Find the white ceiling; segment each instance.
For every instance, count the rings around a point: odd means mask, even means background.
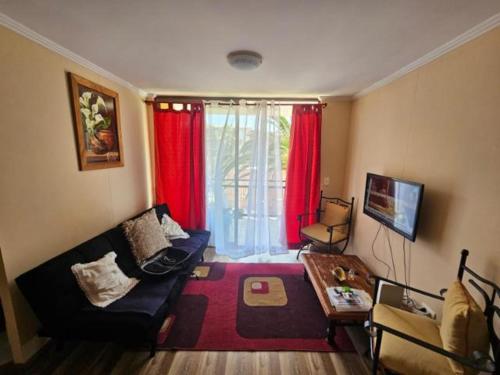
[[[0,0],[0,11],[18,22],[148,92],[185,94],[256,95],[347,95],[356,93],[405,66],[499,12],[500,0],[198,0],[167,1],[155,0]],[[237,71],[226,63],[226,54],[235,49],[251,49],[263,54],[263,64],[255,71]]]

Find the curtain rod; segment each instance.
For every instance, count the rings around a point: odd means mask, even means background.
[[[320,100],[316,98],[300,98],[256,97],[251,97],[247,98],[243,97],[207,97],[185,96],[170,96],[160,95],[162,96],[157,96],[152,100],[146,100],[146,102],[152,102],[156,103],[169,102],[185,103],[213,101],[218,101],[222,102],[221,105],[228,105],[232,103],[236,103],[241,100],[246,100],[250,102],[260,101],[262,100],[269,101],[273,101],[284,104],[321,104]],[[325,108],[327,103],[322,103]]]

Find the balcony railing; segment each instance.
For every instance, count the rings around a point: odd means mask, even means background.
[[[248,196],[251,184],[249,179],[240,179],[236,181],[233,179],[225,179],[222,185],[227,205],[224,209],[224,231],[228,236],[229,243],[236,248],[241,248],[245,245],[246,226],[254,215],[251,215],[248,210]],[[272,247],[281,247],[280,239],[281,221],[283,213],[283,196],[281,193],[281,199],[275,199],[274,192],[270,192],[268,215],[267,214],[269,229],[272,235],[273,242]],[[285,179],[280,180],[268,180],[266,188],[271,190],[280,189],[284,193],[285,183]],[[213,201],[209,197],[208,204],[209,213],[213,206]],[[208,190],[213,192],[213,189]]]
[[[238,216],[241,217],[248,216],[247,210],[248,204],[248,195],[250,187],[250,179],[240,179],[236,182],[232,179],[225,179],[222,185],[225,191],[225,195],[228,205],[227,209],[231,209],[238,212]],[[267,180],[267,189],[280,189],[284,192],[286,180]],[[269,202],[270,206],[268,212],[276,212],[276,215],[269,215],[271,218],[281,214],[283,210],[276,205],[282,204],[282,199],[277,201],[273,199],[273,200]],[[271,192],[270,197],[274,198]]]

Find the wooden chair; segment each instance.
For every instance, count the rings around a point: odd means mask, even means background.
[[[437,295],[380,277],[376,277],[374,295],[377,296],[380,280],[400,287],[444,302],[441,322],[387,305],[374,303],[367,326],[372,339],[372,351],[373,361],[372,374],[376,375],[379,369],[393,371],[403,374],[474,374],[480,371],[495,373],[495,363],[498,364],[499,352],[499,340],[495,332],[493,319],[495,315],[500,316],[500,309],[494,305],[496,295],[500,293],[499,287],[492,282],[478,275],[465,264],[469,251],[462,250],[457,279],[448,290],[444,289]],[[467,281],[478,290],[484,300],[485,306],[483,311],[476,303],[462,283],[465,271],[474,278]],[[495,358],[489,358],[490,344]],[[479,283],[491,290],[489,294]]]
[[[298,215],[299,227],[299,237],[303,242],[303,238],[307,241],[306,245],[302,246],[297,255],[297,260],[301,252],[308,243],[317,243],[323,246],[327,246],[330,252],[336,244],[343,243],[342,249],[338,249],[338,253],[343,253],[347,247],[349,242],[352,219],[352,213],[354,202],[354,197],[352,197],[350,202],[337,197],[327,197],[323,195],[323,191],[321,191],[320,199],[318,207],[314,213],[305,213]],[[303,227],[303,217],[315,215],[316,223]]]

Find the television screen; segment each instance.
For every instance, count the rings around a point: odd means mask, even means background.
[[[364,205],[363,212],[369,216],[380,222],[412,241],[416,238],[420,207],[423,194],[424,185],[414,182],[401,180],[394,178],[368,173],[366,183]]]

